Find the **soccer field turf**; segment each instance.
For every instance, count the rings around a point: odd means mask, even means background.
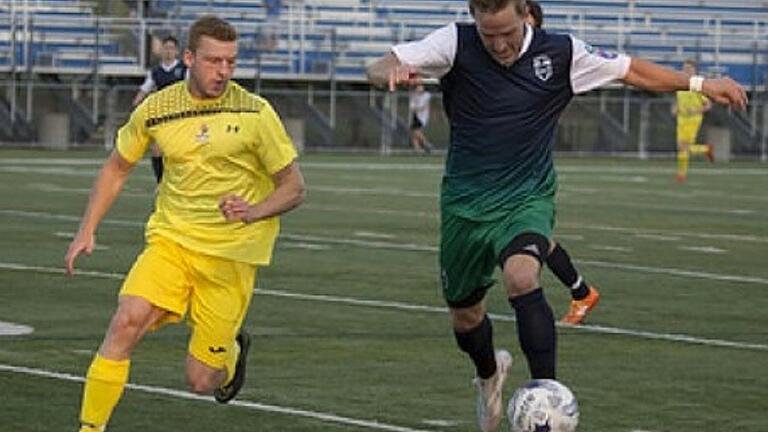
[[[185,325],[169,326],[147,337],[134,353],[129,386],[115,412],[108,431],[475,431],[471,364],[456,347],[440,295],[437,271],[438,189],[443,164],[440,158],[307,155],[301,161],[309,189],[305,205],[285,216],[272,267],[260,270],[256,292],[245,324],[254,334],[246,385],[235,404],[223,406],[185,392],[183,368],[188,331]],[[674,161],[559,159],[558,237],[589,282],[599,286],[604,297],[584,327],[559,329],[559,378],[573,390],[580,402],[582,432],[607,431],[697,432],[701,431],[768,431],[768,193],[768,166],[759,163],[695,164],[685,185],[674,184]],[[0,431],[76,431],[82,378],[108,324],[122,278],[143,246],[143,224],[152,207],[153,179],[147,163],[139,166],[99,230],[94,256],[80,258],[75,279],[62,275],[63,255],[76,228],[103,154],[2,150],[0,159],[0,321],[34,327],[32,334],[0,337]],[[512,312],[499,285],[488,293],[489,310],[495,314],[495,346],[508,348],[515,358],[506,396],[527,379],[527,367],[518,346]],[[568,293],[546,269],[542,283],[558,318],[567,310]]]

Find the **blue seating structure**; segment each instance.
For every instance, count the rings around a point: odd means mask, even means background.
[[[325,79],[332,75],[338,80],[363,81],[366,62],[386,52],[393,43],[418,38],[451,21],[470,19],[466,0],[284,0],[281,15],[269,18],[262,0],[156,0],[151,3],[151,19],[119,19],[96,16],[93,2],[78,0],[28,0],[12,10],[0,8],[0,70],[32,70],[39,72],[92,73],[95,68],[106,74],[141,75],[143,71],[136,45],[126,47],[126,40],[141,41],[143,30],[183,29],[199,15],[213,13],[226,18],[236,25],[241,35],[239,72],[247,77],[258,73],[265,78]],[[599,47],[621,51],[676,67],[685,58],[697,58],[704,73],[729,75],[746,85],[763,85],[768,71],[768,0],[737,2],[729,0],[540,0],[545,12],[545,27],[550,31],[571,33]]]

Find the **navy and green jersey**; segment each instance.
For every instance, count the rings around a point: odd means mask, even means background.
[[[148,93],[154,90],[160,90],[174,83],[186,79],[187,69],[186,65],[178,60],[174,60],[174,62],[167,65],[162,64],[154,67],[148,71],[144,83],[139,87],[143,92]]]
[[[402,63],[415,66],[427,74],[440,78],[445,110],[450,122],[450,142],[441,191],[441,210],[473,220],[495,220],[529,200],[554,195],[557,183],[552,157],[556,126],[560,115],[574,95],[624,77],[629,67],[629,57],[595,49],[568,35],[552,34],[526,26],[526,34],[518,59],[509,66],[500,65],[486,50],[474,23],[454,23],[437,30],[421,40],[395,46],[392,51]]]

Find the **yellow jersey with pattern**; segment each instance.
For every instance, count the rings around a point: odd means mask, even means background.
[[[707,104],[707,98],[702,93],[691,91],[676,91],[677,119],[678,124],[684,124],[688,125],[693,124],[701,124],[703,117],[702,108]]]
[[[159,146],[164,158],[164,174],[158,189],[154,211],[146,224],[146,237],[160,235],[200,253],[258,265],[268,265],[279,229],[279,219],[275,217],[250,224],[226,221],[218,206],[220,198],[228,194],[237,194],[252,204],[264,200],[274,189],[272,175],[289,165],[298,156],[277,114],[266,100],[247,91],[231,80],[222,95],[214,99],[196,99],[189,93],[186,82],[182,81],[151,94],[134,111],[128,121],[118,132],[116,149],[123,158],[132,163],[139,162],[152,140]]]

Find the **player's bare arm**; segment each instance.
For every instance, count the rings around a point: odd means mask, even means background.
[[[642,59],[632,58],[629,70],[622,82],[647,90],[658,92],[667,92],[690,89],[690,77],[681,72]],[[726,77],[715,79],[704,79],[700,91],[711,100],[717,103],[745,111],[748,101],[745,89],[730,78]]]
[[[93,185],[87,206],[78,231],[70,245],[65,256],[65,265],[67,274],[72,275],[74,271],[74,262],[81,253],[91,254],[95,244],[95,232],[99,223],[108,211],[124,185],[125,181],[135,165],[125,160],[117,151],[114,151],[103,165]]]
[[[415,67],[401,63],[399,59],[392,53],[389,53],[373,62],[367,69],[368,81],[378,87],[387,87],[389,91],[393,91],[400,85],[404,85],[408,87],[414,87],[422,82],[421,74]]]
[[[276,186],[274,191],[264,200],[258,203],[251,204],[239,196],[232,194],[221,198],[219,205],[220,210],[227,220],[231,222],[240,221],[246,223],[251,223],[282,214],[296,207],[302,203],[305,197],[305,188],[303,176],[297,163],[295,161],[273,175],[273,180]]]

